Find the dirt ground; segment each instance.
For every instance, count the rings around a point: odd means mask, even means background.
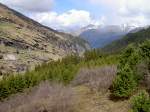
[[[91,92],[87,87],[81,86],[75,88],[77,96],[78,96],[79,105],[78,112],[129,112],[130,109],[129,102],[128,100],[122,101],[114,101],[110,100],[110,92],[108,92],[104,94],[101,93]]]

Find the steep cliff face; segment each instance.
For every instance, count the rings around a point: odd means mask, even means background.
[[[77,37],[67,34],[58,32],[50,28],[44,26],[33,20],[28,18],[21,14],[1,4],[0,5],[0,73],[15,71],[19,72],[21,71],[25,71],[26,69],[34,67],[37,64],[51,60],[56,60],[65,56],[72,53],[79,54],[81,55],[85,50],[90,49],[90,48],[89,44],[85,41]]]

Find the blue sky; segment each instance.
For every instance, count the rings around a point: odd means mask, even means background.
[[[78,10],[83,10],[88,11],[93,19],[100,19],[100,17],[102,17],[104,15],[108,14],[109,10],[105,7],[102,6],[104,5],[98,4],[100,5],[90,4],[92,3],[87,1],[89,0],[85,1],[87,0],[79,0],[81,1],[77,0],[55,0],[55,3],[53,8],[51,9],[53,10],[60,14],[68,11],[69,10],[75,9]]]
[[[149,0],[0,0],[3,4],[7,5],[12,8],[41,23],[47,26],[57,29],[69,29],[80,28],[86,26],[90,24],[99,25],[115,25],[115,24],[119,25],[124,24],[134,26],[142,26],[149,25],[150,21],[149,19],[150,15],[149,16],[150,13]]]
[[[59,12],[57,13],[62,13],[72,9],[81,10],[85,10],[91,13],[92,15],[93,16],[98,18],[98,16],[99,18],[101,14],[105,13],[105,8],[101,7],[103,6],[91,4],[90,2],[86,2],[85,0],[81,0],[79,3],[77,0],[56,0],[54,5],[53,10]]]

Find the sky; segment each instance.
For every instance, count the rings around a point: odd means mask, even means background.
[[[150,5],[149,7],[150,0],[0,0],[0,2],[18,11],[35,20],[45,25],[55,29],[68,29],[81,28],[90,24],[99,25],[120,25],[125,24],[133,26],[142,26],[149,25],[150,23]]]

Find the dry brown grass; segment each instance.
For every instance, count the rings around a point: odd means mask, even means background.
[[[50,84],[47,82],[43,82],[45,83],[41,83],[38,87],[36,87],[29,92],[29,94],[25,94],[25,93],[15,96],[14,96],[8,100],[0,103],[0,112],[74,112],[75,110],[75,104],[76,106],[75,99],[75,93],[71,87],[66,87],[60,84]]]
[[[85,85],[89,87],[92,91],[98,91],[105,92],[112,84],[112,83],[117,71],[117,67],[115,66],[104,66],[106,67],[94,68],[95,69],[84,68],[80,70],[76,78],[72,81],[72,85],[76,86],[77,85]]]

